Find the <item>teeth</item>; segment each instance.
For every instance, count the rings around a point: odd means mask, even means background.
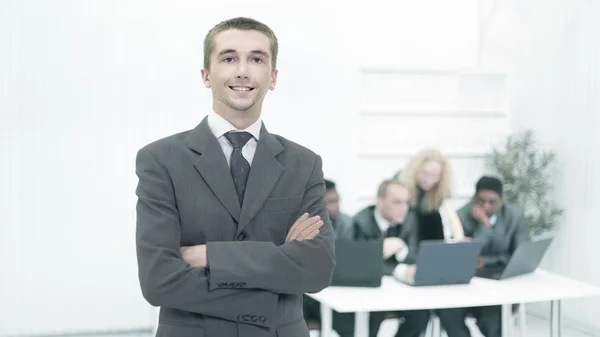
[[[232,87],[233,90],[240,91],[249,91],[252,89],[248,87]]]

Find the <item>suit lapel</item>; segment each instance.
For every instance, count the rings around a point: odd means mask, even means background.
[[[208,125],[206,116],[203,121],[192,131],[189,143],[189,147],[199,155],[194,161],[194,166],[218,199],[236,221],[239,222],[240,218],[240,207],[233,182],[227,162],[222,150],[217,140],[214,136]]]
[[[382,233],[380,228],[375,217],[375,208],[373,205],[372,210],[369,211],[369,216],[370,230],[373,238],[379,239],[384,238],[384,234]]]
[[[494,236],[499,238],[503,238],[508,229],[507,227],[506,218],[503,210],[499,212],[498,212],[496,216],[497,216],[496,221],[492,227],[492,231]]]
[[[243,229],[256,215],[268,197],[284,170],[284,168],[275,157],[284,150],[279,140],[269,133],[263,125],[261,129],[259,142],[253,159],[247,184],[237,232],[240,233]]]

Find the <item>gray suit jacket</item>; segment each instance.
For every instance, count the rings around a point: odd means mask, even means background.
[[[516,207],[512,205],[505,204],[497,214],[497,219],[494,225],[488,228],[476,222],[471,215],[472,201],[461,208],[458,212],[458,214],[464,228],[465,236],[472,237],[473,241],[481,241],[485,243],[481,253],[484,260],[485,265],[506,264],[517,247],[521,242],[530,241],[529,226],[522,211]]]
[[[136,171],[139,181],[136,191],[138,197],[136,239],[139,279],[143,295],[150,304],[161,307],[157,336],[172,337],[232,336],[249,337],[292,337],[309,335],[302,313],[302,293],[319,291],[329,286],[335,262],[334,249],[334,234],[323,200],[325,191],[321,158],[309,150],[282,137],[270,134],[263,125],[253,161],[243,204],[239,205],[226,159],[205,118],[195,129],[158,140],[140,149],[136,158]],[[324,224],[318,236],[312,240],[284,242],[288,229],[303,212],[322,217]],[[180,246],[207,244],[208,268],[194,268],[181,258]]]
[[[353,218],[348,215],[340,212],[335,222],[332,224],[334,228],[336,239],[349,240],[353,240],[355,235],[354,231],[353,222]]]

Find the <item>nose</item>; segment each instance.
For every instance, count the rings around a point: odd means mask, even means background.
[[[247,62],[243,61],[242,61],[240,62],[239,62],[237,67],[236,70],[236,78],[241,79],[249,78],[248,77],[248,71]]]

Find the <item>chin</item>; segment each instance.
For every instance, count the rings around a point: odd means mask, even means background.
[[[248,103],[243,103],[231,102],[228,106],[235,110],[240,111],[246,111],[251,110],[254,106],[255,105],[254,102]]]

